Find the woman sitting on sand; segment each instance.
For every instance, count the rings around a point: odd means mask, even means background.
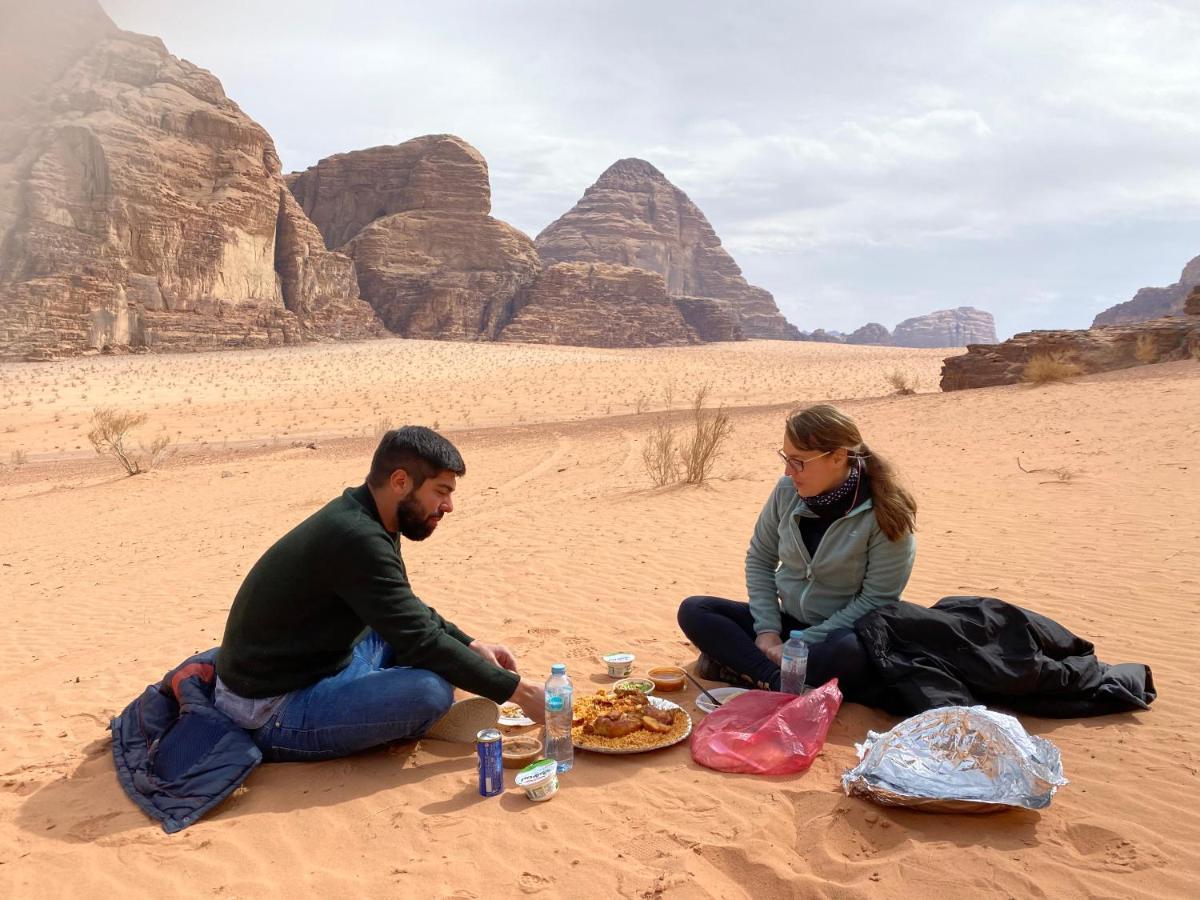
[[[865,444],[855,423],[837,408],[822,404],[803,409],[788,417],[781,455],[785,472],[760,513],[747,554],[745,567],[749,604],[708,596],[692,596],[682,602],[677,617],[684,634],[702,651],[696,671],[699,677],[779,691],[783,642],[796,629],[809,647],[806,683],[817,686],[835,676],[848,699],[871,678],[872,668],[852,625],[872,609],[898,602],[910,575],[915,553],[915,500],[896,480],[891,466]]]

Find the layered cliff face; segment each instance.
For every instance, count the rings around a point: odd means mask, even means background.
[[[486,161],[474,147],[454,135],[426,135],[403,143],[338,154],[327,158],[303,172],[288,175],[288,184],[301,206],[320,231],[329,249],[340,248],[372,222],[393,214],[414,211],[472,218],[487,216],[491,210],[490,185]]]
[[[321,232],[328,247],[342,250],[354,259],[362,293],[391,331],[404,337],[462,340],[496,339],[513,314],[517,293],[532,283],[542,265],[530,239],[520,231],[488,215],[491,205],[487,163],[475,148],[453,135],[430,135],[393,145],[334,155],[287,179],[294,196]]]
[[[970,344],[995,344],[996,340],[994,319],[990,313],[970,307],[959,307],[952,310],[945,310],[907,319],[898,324],[892,334],[892,344],[899,347],[930,348],[966,346]]]
[[[1183,314],[1185,300],[1192,288],[1200,284],[1200,255],[1190,261],[1183,270],[1179,281],[1165,288],[1149,287],[1140,289],[1131,300],[1116,305],[1097,315],[1092,323],[1092,327],[1138,322],[1153,318]]]
[[[24,69],[33,88],[0,104],[0,237],[0,353],[6,358],[68,354],[110,348],[194,349],[275,344],[329,337],[368,337],[384,333],[369,307],[359,299],[351,260],[328,251],[286,189],[271,138],[227,98],[213,75],[169,54],[159,39],[118,31],[94,3],[78,3],[37,14],[26,11],[21,26],[55,48],[42,59],[34,56],[12,65]],[[9,31],[4,44],[20,43],[23,36]]]
[[[1014,384],[1022,381],[1025,367],[1035,356],[1050,355],[1074,363],[1085,374],[1160,362],[1200,358],[1200,288],[1195,288],[1186,300],[1181,315],[1082,330],[1034,331],[1019,334],[1001,344],[970,346],[966,354],[945,359],[942,370],[941,389],[946,391]]]
[[[749,285],[699,208],[652,165],[639,159],[624,159],[609,167],[570,211],[543,230],[535,241],[539,253],[546,262],[608,263],[644,269],[662,275],[669,295],[725,300],[738,316],[738,323],[746,338],[796,339],[798,331],[783,318],[768,291]]]
[[[500,331],[512,318],[514,300],[518,292],[532,282],[541,266],[531,240],[522,232],[489,216],[450,215],[440,212],[415,211],[390,215],[372,222],[345,245],[344,249],[356,262],[361,290],[390,331],[406,337],[459,340],[497,339]]]
[[[667,294],[661,275],[643,269],[599,263],[559,263],[544,270],[525,293],[513,320],[500,333],[501,340],[599,347],[642,347],[696,343],[696,335],[686,322],[679,307]]]

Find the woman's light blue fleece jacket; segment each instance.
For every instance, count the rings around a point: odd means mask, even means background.
[[[808,626],[801,634],[806,643],[819,643],[834,629],[851,626],[858,618],[876,608],[898,602],[911,573],[915,556],[915,539],[910,533],[893,542],[881,531],[869,498],[830,525],[812,558],[804,544],[799,526],[800,517],[816,517],[797,493],[789,477],[781,478],[760,514],[748,549],[745,568],[748,596],[756,633],[781,632],[781,609]]]

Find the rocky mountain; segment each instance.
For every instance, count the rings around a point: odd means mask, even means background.
[[[941,389],[946,391],[1014,384],[1022,381],[1025,367],[1034,356],[1053,355],[1074,363],[1085,373],[1090,373],[1190,358],[1200,359],[1200,287],[1195,287],[1187,298],[1181,315],[1082,330],[1035,331],[1023,333],[995,346],[972,345],[965,354],[945,359],[942,370]]]
[[[943,310],[907,319],[899,323],[893,331],[891,341],[894,346],[922,348],[957,347],[972,344],[996,344],[996,337],[994,319],[990,313],[971,307],[959,307],[951,310]]]
[[[1149,287],[1140,289],[1131,300],[1115,305],[1096,316],[1092,324],[1093,329],[1100,326],[1137,322],[1152,318],[1182,314],[1185,300],[1190,290],[1200,284],[1200,255],[1185,266],[1178,282],[1165,288]]]
[[[461,340],[495,340],[512,317],[517,294],[531,283],[542,266],[531,240],[524,233],[490,216],[491,200],[487,163],[476,149],[453,135],[429,135],[398,144],[339,154],[287,179],[294,196],[325,238],[326,246],[344,252],[355,260],[361,292],[392,332],[407,337]]]
[[[330,338],[362,338],[385,333],[369,306],[359,298],[352,261],[329,251],[286,188],[272,139],[229,98],[213,75],[168,53],[160,40],[119,30],[93,0],[63,0],[53,4],[22,4],[0,34],[3,81],[0,103],[0,358],[39,357],[123,348],[184,349],[255,346]]]
[[[797,339],[798,331],[783,318],[769,292],[748,284],[700,209],[653,165],[640,159],[622,159],[610,166],[571,209],[536,236],[535,245],[544,262],[609,263],[658,273],[664,280],[668,294],[675,297],[711,298],[724,301],[737,314],[741,332],[748,338]]]
[[[878,323],[868,323],[846,336],[846,342],[850,344],[884,346],[892,345],[892,336],[886,327]]]
[[[397,145],[339,154],[287,178],[293,194],[324,236],[326,245],[355,259],[361,291],[390,330],[403,336],[468,340],[497,340],[612,347],[694,343],[703,340],[740,340],[741,320],[731,302],[711,297],[669,297],[662,276],[647,268],[601,263],[545,264],[527,235],[490,216],[491,200],[487,163],[475,148],[453,135],[431,135]]]

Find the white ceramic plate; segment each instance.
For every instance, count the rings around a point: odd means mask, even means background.
[[[525,715],[524,711],[516,704],[510,703],[500,704],[500,714],[497,722],[501,725],[513,727],[520,727],[529,726],[535,724],[533,720]]]
[[[660,749],[674,745],[685,740],[690,736],[692,729],[692,721],[690,715],[677,704],[649,694],[646,699],[652,705],[661,709],[679,709],[687,719],[687,724],[683,734],[673,738],[667,737],[664,742],[648,746],[628,749],[604,748],[574,742],[574,748],[602,754],[630,754],[646,752]]]
[[[748,691],[748,688],[730,687],[711,688],[707,689],[717,700],[723,704],[730,699]],[[701,692],[696,698],[695,705],[698,709],[706,713],[712,713],[716,708],[712,702]]]

